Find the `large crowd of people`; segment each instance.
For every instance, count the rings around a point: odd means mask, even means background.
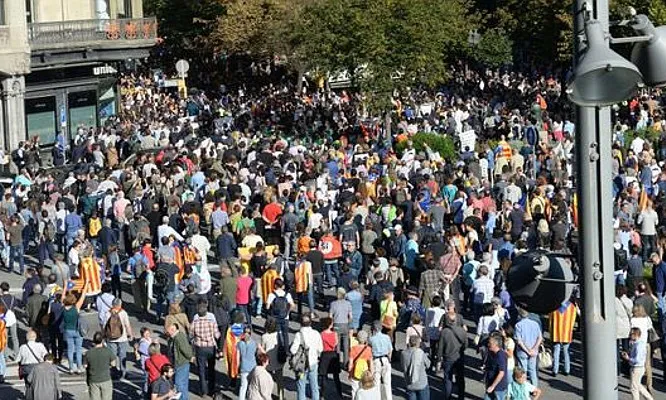
[[[135,73],[121,76],[119,113],[97,128],[81,126],[71,139],[59,134],[51,155],[55,168],[45,168],[35,141],[28,141],[10,154],[17,175],[0,202],[0,260],[7,271],[26,276],[22,296],[12,296],[8,282],[0,284],[0,382],[8,359],[17,362],[28,400],[59,399],[62,393],[57,365],[66,366],[69,374],[85,374],[91,400],[112,400],[114,381],[127,378],[129,360],[140,364],[144,393],[151,400],[189,399],[190,393],[211,398],[221,387],[244,400],[283,398],[292,370],[297,398],[430,399],[433,377],[440,379],[444,399],[465,398],[469,347],[477,349],[487,399],[536,399],[548,393],[539,383],[539,369],[554,376],[573,374],[570,359],[580,311],[576,292],[549,315],[535,315],[514,301],[505,284],[513,257],[535,249],[575,253],[577,222],[572,153],[576,127],[557,75],[465,70],[453,71],[450,83],[437,91],[417,90],[394,94],[393,127],[388,130],[382,117],[368,114],[361,95],[306,85],[301,93],[284,81],[260,88],[192,90],[187,97],[160,86],[161,76]],[[666,349],[666,168],[666,137],[659,91],[646,92],[615,109],[613,182],[616,238],[618,373],[630,376],[632,398],[659,398],[652,383],[656,364]],[[455,160],[414,144],[412,138],[423,133],[452,138],[459,151]],[[393,369],[401,371],[405,384],[392,383]],[[159,333],[139,325],[147,321],[164,327]],[[92,309],[98,314],[93,325],[83,315]],[[27,340],[21,345],[18,333],[25,324]],[[198,386],[189,386],[190,371],[198,376]],[[25,254],[35,254],[36,263],[26,263]],[[92,348],[83,349],[84,338],[92,339]]]

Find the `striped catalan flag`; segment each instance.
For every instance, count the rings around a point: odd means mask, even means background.
[[[176,245],[173,246],[174,252],[174,262],[178,267],[179,271],[176,275],[175,277],[175,281],[176,285],[178,285],[182,279],[184,272],[185,264],[182,250],[181,250],[180,246]]]
[[[279,278],[279,273],[270,267],[263,275],[261,279],[261,293],[263,304],[267,304],[267,300],[270,293],[274,292],[274,284],[275,280]]]
[[[303,293],[307,292],[309,286],[310,274],[310,263],[307,261],[301,261],[296,267],[294,273],[295,285],[295,289],[296,293]]]
[[[550,315],[550,326],[551,340],[555,343],[571,343],[573,334],[574,325],[576,320],[577,312],[575,304],[571,302],[565,305],[563,304],[560,308],[554,311]]]
[[[240,336],[236,336],[232,331],[232,326],[227,330],[226,337],[224,348],[224,354],[227,366],[227,373],[230,379],[236,379],[239,375],[239,365],[237,357],[237,344],[240,340]]]
[[[8,337],[7,336],[7,329],[4,315],[0,320],[0,352],[4,351],[6,349]]]
[[[100,265],[95,261],[93,257],[83,257],[79,264],[79,279],[74,279],[68,283],[68,290],[81,292],[86,282],[88,282],[88,289],[87,296],[91,296],[99,294],[101,291],[102,280],[101,276]]]

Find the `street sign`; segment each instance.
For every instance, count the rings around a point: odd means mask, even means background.
[[[189,62],[183,59],[180,59],[180,60],[176,62],[176,69],[179,75],[179,77],[183,78],[187,76],[187,72],[189,71]]]

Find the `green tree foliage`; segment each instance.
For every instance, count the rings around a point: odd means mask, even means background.
[[[331,72],[346,70],[351,73],[355,82],[368,95],[372,106],[382,109],[388,109],[392,90],[421,85],[433,85],[446,79],[447,56],[451,56],[466,43],[468,31],[478,23],[478,18],[470,13],[470,3],[466,0],[412,0],[408,1],[388,0],[320,0],[305,9],[306,16],[303,20],[307,27],[303,36],[304,50],[311,68]],[[365,66],[361,72],[356,68],[360,66]]]
[[[501,28],[493,28],[481,34],[481,41],[471,49],[471,54],[474,59],[490,67],[498,67],[512,63],[513,42]]]
[[[449,162],[453,162],[457,161],[459,154],[458,149],[456,149],[454,140],[451,136],[431,133],[418,132],[410,138],[414,149],[418,152],[426,152],[426,148],[428,148],[432,151],[440,154],[442,158]],[[407,140],[397,143],[396,150],[401,157],[402,154],[407,147]]]
[[[656,26],[666,25],[666,3],[662,0],[653,0],[650,5],[648,9],[648,14],[652,22]]]
[[[214,22],[224,10],[224,6],[220,0],[144,0],[144,10],[146,15],[156,16],[158,21],[158,33],[164,40],[164,44],[173,58],[188,57],[211,50],[209,39],[214,26]]]

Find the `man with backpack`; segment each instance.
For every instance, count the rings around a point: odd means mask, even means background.
[[[351,347],[349,357],[349,366],[348,364],[349,379],[352,391],[351,398],[354,399],[361,385],[361,379],[366,371],[370,371],[371,374],[374,373],[373,368],[373,363],[372,350],[368,343],[368,334],[365,330],[360,330],[357,335],[358,344]]]
[[[141,247],[137,244],[134,255],[128,260],[127,272],[131,274],[133,278],[132,285],[132,293],[135,305],[137,305],[141,311],[138,316],[139,322],[143,322],[148,313],[148,300],[146,279],[148,274],[148,260],[145,255],[141,252]]]
[[[122,300],[116,297],[112,303],[112,307],[109,311],[108,319],[104,328],[104,334],[108,347],[114,354],[117,358],[116,367],[119,371],[120,375],[120,379],[124,379],[127,371],[125,362],[127,353],[129,349],[129,341],[134,337],[131,325],[126,311],[122,309]]]
[[[158,264],[153,277],[153,293],[156,299],[155,310],[158,324],[161,324],[161,320],[164,310],[164,303],[167,302],[167,305],[174,301],[176,294],[176,289],[175,276],[180,272],[178,268],[171,258],[167,257],[163,257],[160,263]]]
[[[306,400],[306,386],[309,381],[312,399],[319,399],[318,372],[319,357],[323,350],[323,344],[320,333],[315,330],[311,327],[311,320],[309,316],[302,316],[301,328],[295,337],[290,349],[291,358],[290,365],[297,379],[297,400]]]
[[[278,344],[285,350],[289,342],[288,330],[289,320],[289,315],[294,306],[294,302],[290,293],[286,292],[284,288],[284,282],[279,278],[274,281],[274,291],[268,296],[267,303],[267,307],[270,315],[275,318],[278,326]]]

